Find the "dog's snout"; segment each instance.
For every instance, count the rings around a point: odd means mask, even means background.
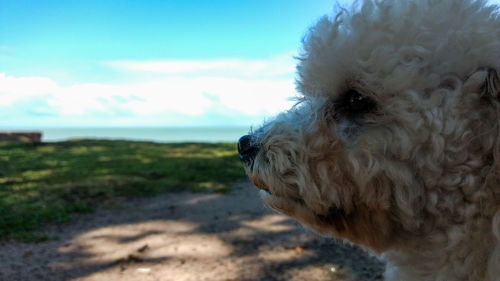
[[[249,135],[244,135],[239,139],[238,144],[238,150],[239,156],[242,162],[246,164],[252,163],[254,159],[259,149],[259,148],[258,144],[256,144],[253,136]]]

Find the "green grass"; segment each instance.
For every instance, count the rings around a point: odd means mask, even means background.
[[[39,241],[47,238],[44,234],[36,231],[41,224],[49,222],[62,223],[70,221],[70,213],[91,212],[96,205],[111,205],[123,197],[156,195],[166,191],[178,191],[182,190],[216,192],[229,192],[231,183],[245,176],[237,155],[236,144],[209,144],[197,143],[165,144],[142,142],[91,140],[72,141],[34,145],[26,143],[0,143],[0,241],[11,238],[26,241]]]

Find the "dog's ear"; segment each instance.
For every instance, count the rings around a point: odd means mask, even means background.
[[[496,69],[492,68],[483,68],[476,71],[471,75],[467,79],[464,84],[465,92],[476,92],[480,94],[482,98],[494,103],[500,103],[500,80]]]
[[[498,208],[500,201],[500,105],[500,80],[497,70],[492,68],[484,68],[476,71],[466,80],[463,86],[464,90],[463,92],[469,96],[477,98],[474,94],[478,94],[482,104],[486,106],[473,106],[474,111],[479,114],[479,119],[475,122],[478,135],[483,148],[484,158],[485,164],[490,167],[483,184],[480,188],[482,191],[475,191],[482,196],[477,197],[480,202],[481,212],[487,212]]]
[[[486,98],[491,100],[500,101],[500,82],[497,71],[492,68],[488,68],[487,71],[486,78],[482,86],[481,93],[482,96]]]

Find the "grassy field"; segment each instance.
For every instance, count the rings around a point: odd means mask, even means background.
[[[245,176],[237,155],[236,144],[204,144],[198,143],[164,144],[144,142],[89,140],[72,141],[34,145],[25,143],[0,143],[0,241],[11,238],[26,241],[40,241],[48,238],[36,229],[41,225],[48,222],[62,223],[70,221],[70,213],[91,212],[95,206],[111,206],[123,197],[155,195],[167,191],[189,190],[194,191],[225,192],[229,190],[231,183]]]

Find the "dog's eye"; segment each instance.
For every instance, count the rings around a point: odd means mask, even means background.
[[[350,89],[339,97],[334,103],[334,107],[336,119],[337,119],[343,116],[350,118],[355,118],[361,114],[369,112],[375,109],[376,105],[375,101],[361,94],[357,90]]]

